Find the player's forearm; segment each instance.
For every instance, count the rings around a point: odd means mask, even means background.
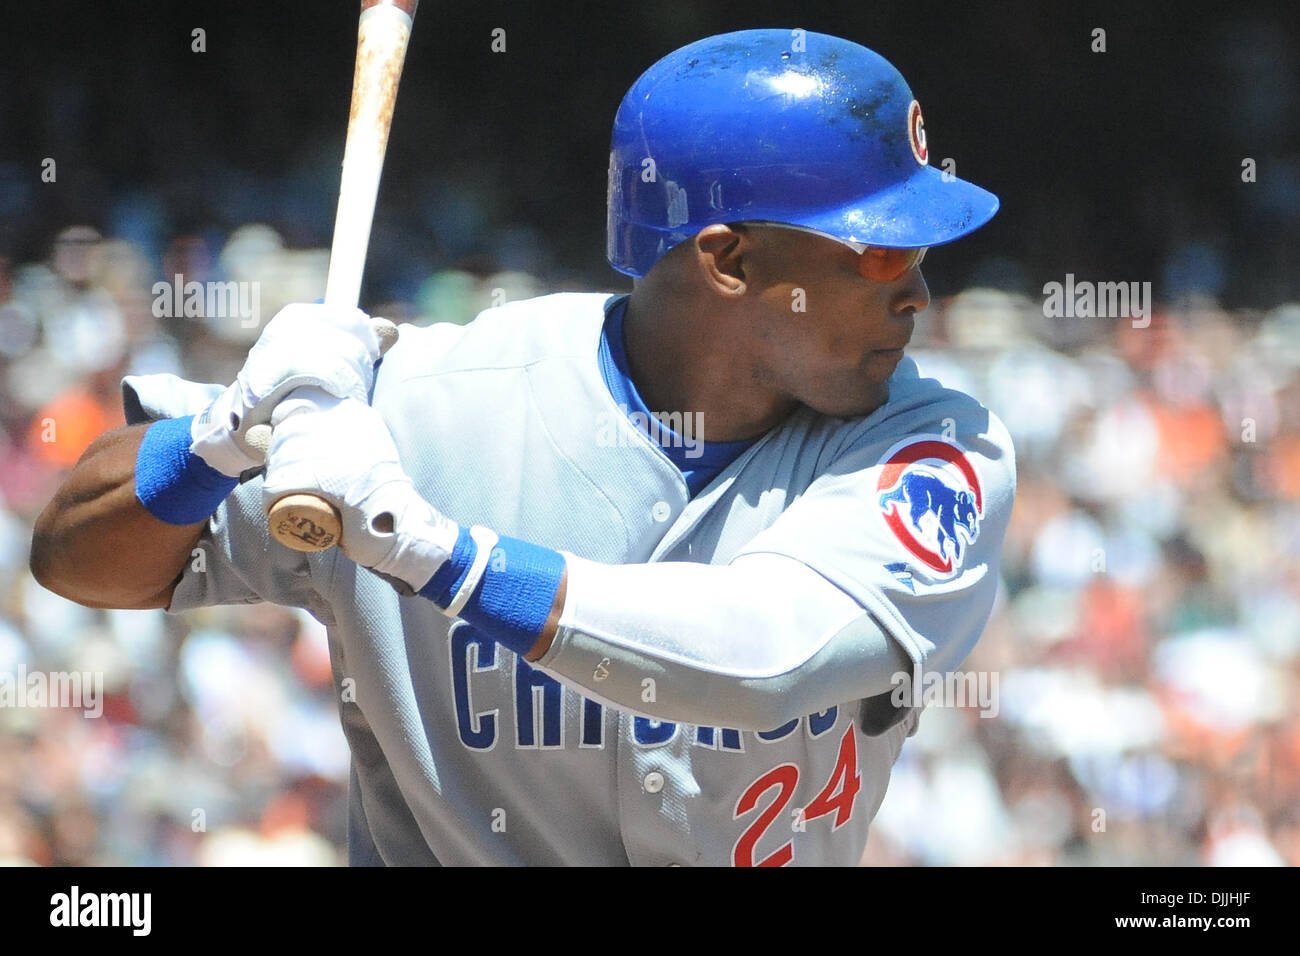
[[[606,703],[657,718],[679,722],[767,731],[800,714],[817,712],[839,702],[889,692],[895,673],[908,667],[908,657],[853,600],[805,566],[779,555],[754,555],[727,566],[678,563],[614,566],[568,558],[567,593],[556,636],[537,665]]]
[[[166,607],[172,589],[202,530],[203,520],[187,525],[168,524],[151,515],[136,495],[136,463],[147,425],[118,428],[99,437],[86,451],[35,522],[29,567],[37,581],[48,589],[78,603],[95,607],[132,608]]]
[[[454,555],[418,593],[473,625],[479,631],[605,704],[668,721],[769,730],[795,715],[821,711],[834,704],[888,692],[895,674],[908,668],[907,656],[850,597],[803,564],[781,555],[749,555],[728,566],[670,563],[615,566],[595,563],[509,538],[497,538],[482,529],[461,529]]]

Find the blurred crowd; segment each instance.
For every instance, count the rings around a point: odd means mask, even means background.
[[[975,395],[1005,421],[1016,443],[1019,483],[993,620],[964,670],[996,673],[998,715],[988,719],[972,708],[933,708],[904,749],[864,859],[873,864],[1300,864],[1300,304],[1232,314],[1196,296],[1158,306],[1147,329],[1123,319],[1046,319],[1039,299],[983,287],[935,302],[919,322],[912,352],[923,373]],[[118,385],[123,374],[170,371],[198,381],[228,382],[264,322],[285,302],[315,299],[324,284],[325,253],[290,249],[270,227],[249,225],[220,239],[191,233],[172,238],[158,260],[131,242],[80,225],[60,232],[46,261],[0,264],[0,671],[91,671],[104,674],[104,717],[90,720],[74,709],[0,707],[0,862],[51,864],[335,864],[344,862],[348,754],[338,723],[323,627],[304,612],[267,605],[204,609],[186,615],[85,609],[39,588],[27,571],[31,522],[93,436],[123,423]],[[425,278],[413,301],[375,304],[371,311],[405,321],[466,321],[487,305],[555,290],[524,272],[449,269]],[[160,314],[154,282],[184,279],[257,283],[260,321]]]

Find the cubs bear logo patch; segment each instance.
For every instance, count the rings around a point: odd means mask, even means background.
[[[934,436],[914,436],[895,446],[885,457],[877,485],[879,507],[886,524],[903,547],[929,571],[944,576],[955,574],[961,569],[967,548],[977,540],[983,512],[983,493],[976,470],[964,451],[953,442]]]

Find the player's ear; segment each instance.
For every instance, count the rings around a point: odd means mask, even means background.
[[[746,291],[746,277],[742,260],[748,249],[748,240],[742,227],[723,224],[713,224],[700,231],[693,240],[694,263],[702,279],[709,288],[719,294],[729,298],[741,295]]]

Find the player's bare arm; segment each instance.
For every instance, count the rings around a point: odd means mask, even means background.
[[[146,426],[129,426],[106,433],[92,443],[35,523],[31,554],[31,571],[38,582],[52,591],[87,606],[111,608],[158,608],[167,606],[173,586],[198,539],[205,519],[186,525],[169,524],[153,516],[136,497],[135,468]]]
[[[340,313],[318,305],[290,306],[267,325],[235,382],[223,390],[214,386],[215,399],[198,414],[169,420],[158,428],[135,424],[103,435],[90,446],[37,519],[33,537],[30,569],[44,587],[87,606],[114,608],[158,608],[168,606],[173,589],[207,521],[244,474],[263,467],[263,454],[246,441],[250,429],[267,423],[282,400],[298,387],[313,386],[328,394],[364,399],[373,379],[373,365],[391,323],[367,320],[357,309]]]

